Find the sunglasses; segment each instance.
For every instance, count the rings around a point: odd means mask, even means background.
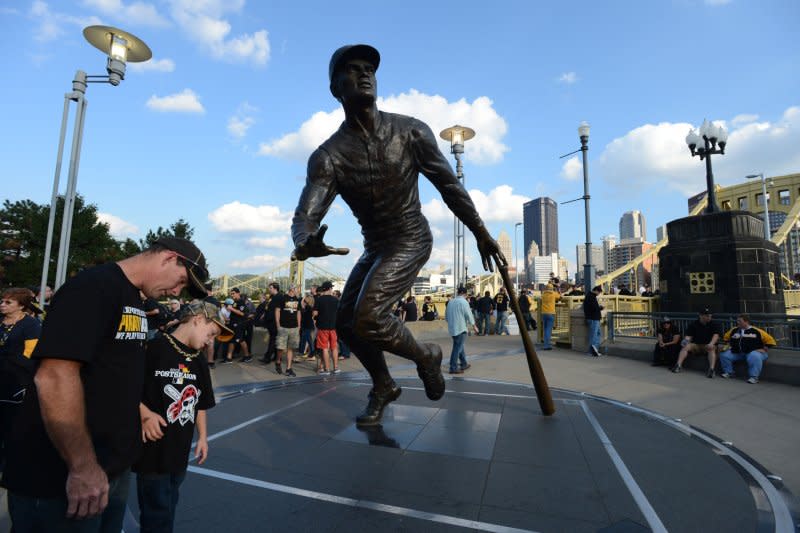
[[[202,277],[199,281],[203,282],[207,279],[209,275],[208,271],[205,267],[183,255],[175,252],[177,256],[184,262],[189,264],[198,269],[197,275],[191,271],[190,272],[193,277],[197,278],[199,273]]]

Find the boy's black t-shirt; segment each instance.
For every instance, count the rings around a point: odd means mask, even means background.
[[[339,300],[334,295],[327,294],[316,297],[314,309],[318,312],[316,320],[318,329],[332,330],[336,328],[336,318]]]
[[[147,345],[146,366],[142,401],[149,409],[163,418],[167,423],[167,427],[162,429],[164,436],[159,440],[145,443],[140,458],[133,467],[134,471],[145,474],[173,474],[185,471],[188,465],[188,459],[195,428],[197,411],[210,409],[216,405],[209,368],[203,352],[198,356],[188,358],[178,353],[170,343],[170,339],[184,352],[191,354],[196,353],[173,337],[169,339],[165,335],[156,338]]]
[[[297,314],[300,304],[299,298],[291,296],[287,294],[281,294],[274,297],[279,298],[276,302],[276,308],[280,310],[279,325],[284,328],[298,328]]]
[[[504,312],[508,310],[508,305],[509,299],[506,294],[497,294],[494,301],[496,310],[499,312]]]
[[[80,362],[86,410],[85,418],[98,461],[109,477],[113,478],[131,466],[138,456],[141,446],[141,434],[139,410],[144,375],[145,347],[148,327],[138,288],[131,284],[117,263],[109,263],[85,270],[67,282],[54,296],[32,359],[62,359]],[[43,424],[36,390],[33,385],[28,392],[12,431],[2,484],[11,491],[34,497],[65,497],[67,466],[48,437]]]

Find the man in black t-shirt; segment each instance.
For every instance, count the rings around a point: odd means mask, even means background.
[[[431,321],[435,320],[436,316],[436,311],[434,305],[430,296],[425,296],[422,308],[422,321]]]
[[[408,296],[405,303],[403,305],[403,314],[405,322],[414,322],[418,320],[418,310],[416,302],[413,296]]]
[[[247,363],[252,360],[245,337],[248,319],[248,307],[245,299],[238,288],[235,287],[230,290],[230,296],[234,301],[233,305],[228,305],[227,308],[230,313],[230,321],[229,326],[234,332],[234,337],[228,346],[227,356],[223,363],[233,363],[233,351],[238,343],[243,353],[242,362]]]
[[[297,348],[299,344],[299,332],[302,316],[300,305],[300,299],[296,295],[296,291],[295,287],[289,287],[287,293],[276,296],[275,316],[275,320],[278,326],[278,331],[276,343],[277,353],[277,358],[275,367],[277,373],[281,374],[281,359],[284,352],[287,354],[287,366],[286,375],[292,377],[297,376],[292,368],[293,358],[293,350]]]
[[[213,283],[208,283],[204,285],[207,295],[203,300],[203,301],[212,305],[219,309],[221,305],[218,299],[213,296]],[[215,368],[215,362],[214,357],[217,340],[209,344],[206,349],[206,355],[209,368]]]
[[[476,306],[478,317],[478,327],[480,331],[478,334],[479,336],[490,335],[490,318],[495,307],[494,301],[489,291],[485,291],[484,296],[478,299]]]
[[[498,293],[495,297],[494,302],[495,308],[497,312],[495,328],[495,335],[501,335],[505,332],[508,336],[510,334],[507,327],[509,299],[505,287],[501,287]]]
[[[706,355],[708,359],[709,365],[706,373],[706,377],[713,378],[716,361],[717,349],[717,343],[722,334],[721,326],[712,321],[712,313],[710,309],[706,308],[699,313],[699,319],[690,324],[685,333],[685,337],[682,342],[683,346],[679,354],[677,364],[671,369],[675,373],[681,372],[683,363],[689,354],[700,355]]]
[[[336,317],[339,300],[331,294],[333,285],[330,281],[325,281],[317,290],[318,295],[315,300],[313,311],[313,315],[316,320],[317,332],[316,343],[316,347],[322,351],[323,361],[325,372],[329,372],[331,367],[329,364],[329,355],[332,355],[332,365],[334,373],[339,373],[338,362],[339,351],[338,348],[338,338],[336,330]]]
[[[37,346],[32,356],[41,363],[35,377],[35,391],[27,396],[11,433],[9,459],[1,482],[8,490],[9,511],[15,531],[74,531],[79,527],[87,530],[120,531],[126,505],[130,468],[138,456],[141,444],[139,407],[143,385],[147,321],[141,304],[140,291],[152,298],[175,296],[185,287],[196,297],[204,297],[203,284],[208,276],[205,257],[192,242],[176,238],[160,238],[145,252],[124,260],[87,269],[68,281],[55,294]]]
[[[276,360],[277,324],[275,320],[275,309],[278,302],[276,298],[280,293],[280,287],[277,283],[273,282],[268,285],[269,300],[261,303],[256,310],[256,315],[255,320],[263,324],[268,331],[268,343],[266,351],[260,361],[266,364]]]

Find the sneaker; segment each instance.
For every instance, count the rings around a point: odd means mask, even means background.
[[[259,358],[258,361],[263,364],[267,364],[271,362],[269,359],[265,358]]]
[[[285,375],[291,377],[296,377],[296,374],[292,368],[288,368],[286,371]]]
[[[320,376],[328,376],[332,374],[330,373],[332,372],[323,370],[324,371],[319,371],[318,374]],[[287,373],[288,375],[288,370]]]
[[[729,379],[734,377],[734,374],[725,372],[724,372],[720,374],[721,377],[725,379]]]
[[[464,371],[460,369],[456,369],[454,370],[450,370],[449,373],[452,374],[463,374],[464,372]]]
[[[249,363],[252,361],[253,357],[251,356],[246,356],[241,359],[242,364],[243,363]]]
[[[445,382],[441,371],[442,353],[441,347],[438,344],[428,343],[425,345],[427,353],[421,361],[417,363],[417,372],[423,383],[427,397],[431,400],[435,401],[440,399],[444,395],[445,389]]]
[[[757,384],[759,381],[760,380],[756,377],[750,377],[747,379],[747,383],[752,384]]]
[[[465,371],[472,367],[471,366],[469,363],[464,366],[461,367],[461,370]]]
[[[385,407],[391,402],[396,400],[400,395],[402,391],[393,381],[391,387],[384,391],[378,392],[373,388],[370,392],[368,398],[368,404],[363,412],[356,419],[356,426],[373,426],[379,424]]]
[[[340,368],[336,368],[333,370],[333,374],[337,374],[341,373],[341,369]]]
[[[226,358],[221,361],[221,364],[229,364],[233,363],[233,359],[231,357],[230,359]]]
[[[282,367],[280,363],[276,363],[275,365],[275,369],[276,373],[280,375],[283,374]]]
[[[214,369],[216,365],[216,363],[215,362],[212,362],[208,363],[208,365],[210,369]]]
[[[709,368],[706,373],[706,377],[709,378],[713,378],[714,376],[714,370],[710,368]]]
[[[596,346],[592,345],[590,345],[589,352],[595,357],[600,357],[600,353]]]
[[[678,365],[676,365],[670,370],[674,373],[679,373],[682,371],[682,367]]]

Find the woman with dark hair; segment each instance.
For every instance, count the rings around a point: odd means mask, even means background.
[[[0,330],[0,467],[5,461],[5,440],[17,411],[25,396],[27,388],[31,385],[36,368],[35,362],[30,359],[39,337],[41,329],[41,322],[30,314],[39,310],[35,305],[33,292],[25,288],[10,288],[3,291],[0,301],[0,315],[2,315],[2,326]]]
[[[659,366],[666,365],[670,368],[676,364],[681,347],[680,343],[681,339],[681,335],[675,328],[671,320],[666,316],[658,330],[657,336],[658,340],[654,350],[652,366]]]

